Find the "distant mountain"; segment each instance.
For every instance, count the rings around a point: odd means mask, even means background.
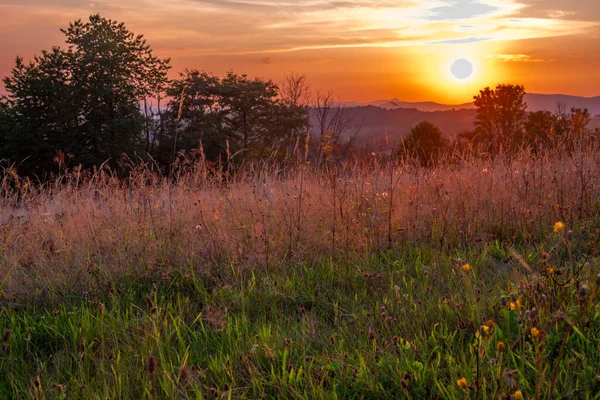
[[[389,110],[402,109],[415,109],[420,111],[429,112],[446,111],[456,109],[471,109],[475,106],[471,103],[467,103],[456,105],[449,105],[432,102],[411,102],[403,101],[395,98],[390,100],[378,100],[366,103],[350,102],[345,102],[341,104],[347,107],[352,107],[371,106]]]
[[[600,96],[594,97],[585,97],[557,94],[538,94],[530,93],[525,95],[525,102],[527,103],[529,111],[537,111],[542,110],[555,111],[559,102],[565,104],[567,109],[573,108],[587,108],[592,116],[600,115]],[[441,104],[433,102],[411,102],[403,101],[395,98],[390,100],[377,100],[369,103],[347,102],[341,103],[347,107],[368,106],[372,106],[390,110],[403,108],[410,109],[415,109],[427,112],[444,111],[456,109],[474,109],[473,103],[466,103],[453,105]]]
[[[475,117],[475,109],[453,109],[442,111],[422,111],[415,108],[404,108],[388,109],[371,105],[367,106],[346,106],[346,112],[353,117],[353,124],[361,127],[359,143],[372,145],[383,140],[387,136],[390,147],[399,143],[410,131],[417,124],[425,120],[437,125],[447,137],[455,137],[459,133],[466,130],[472,130]],[[316,129],[318,122],[313,114],[311,125]]]
[[[587,98],[588,97],[583,97],[558,94],[551,95],[545,94],[526,94],[525,101],[528,106],[528,110],[533,111],[543,110],[554,111],[557,109],[557,104],[560,103],[564,104],[569,111],[572,108],[587,108],[592,116],[600,115],[600,96]]]

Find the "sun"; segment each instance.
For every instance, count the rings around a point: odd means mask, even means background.
[[[472,62],[464,58],[460,58],[453,61],[450,67],[450,72],[452,76],[456,79],[460,81],[465,81],[472,77],[474,73],[474,67]]]

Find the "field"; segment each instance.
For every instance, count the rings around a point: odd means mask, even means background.
[[[467,158],[426,169],[410,161],[388,162],[375,156],[362,164],[336,165],[318,171],[305,161],[284,168],[266,164],[231,175],[216,171],[203,163],[183,166],[179,175],[169,180],[133,166],[124,180],[104,169],[91,177],[72,170],[38,188],[9,168],[3,172],[0,191],[0,399],[281,398],[441,398],[600,398],[600,158],[594,145],[572,150],[558,149],[539,156],[525,152],[490,159]]]

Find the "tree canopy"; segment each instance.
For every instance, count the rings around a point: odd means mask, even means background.
[[[161,91],[166,83],[169,61],[155,57],[142,35],[135,35],[122,24],[103,18],[99,15],[92,15],[86,23],[79,19],[63,30],[68,48],[55,47],[50,51],[44,51],[27,64],[18,56],[11,75],[3,79],[8,95],[5,101],[19,119],[19,130],[8,136],[0,151],[13,157],[26,172],[40,172],[53,169],[53,157],[60,151],[72,155],[73,161],[87,168],[110,160],[115,163],[122,153],[133,155],[140,148],[141,132],[143,122],[140,112],[140,101]]]
[[[441,130],[433,124],[427,121],[422,121],[413,128],[408,136],[402,141],[401,153],[410,156],[415,156],[421,164],[430,166],[435,164],[443,153],[449,149],[449,140],[443,137]]]
[[[525,122],[527,105],[524,101],[525,89],[522,85],[498,84],[494,90],[487,87],[474,97],[474,104],[476,108],[475,127],[475,141],[479,144],[485,145],[490,151],[495,152],[502,149],[506,150],[520,145],[523,139],[523,127]]]

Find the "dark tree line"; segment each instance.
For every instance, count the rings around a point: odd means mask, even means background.
[[[598,130],[592,132],[588,128],[591,118],[587,109],[572,108],[568,111],[566,104],[558,104],[555,112],[545,111],[528,112],[524,99],[525,91],[524,87],[519,85],[501,84],[494,89],[487,87],[474,96],[474,104],[476,108],[475,126],[473,131],[461,132],[453,143],[444,137],[439,129],[431,123],[424,121],[414,127],[402,143],[401,154],[415,156],[423,165],[433,165],[444,155],[467,152],[474,154],[492,156],[499,153],[508,154],[526,148],[536,152],[560,146],[570,149],[577,143],[587,140],[593,140],[600,137]]]
[[[308,129],[308,106],[283,95],[275,82],[229,72],[223,79],[194,69],[187,71],[171,82],[167,77],[169,60],[155,57],[142,35],[134,35],[124,25],[94,14],[86,22],[78,20],[62,31],[65,36],[66,48],[55,47],[50,51],[44,51],[27,64],[19,56],[10,75],[2,79],[8,94],[0,99],[0,158],[16,164],[20,173],[42,177],[64,165],[79,165],[86,169],[106,163],[116,166],[124,155],[134,160],[151,161],[166,170],[178,155],[193,156],[200,153],[209,160],[235,161],[263,157],[277,157],[288,151]]]
[[[0,160],[17,166],[19,173],[43,177],[62,168],[78,166],[88,170],[105,164],[115,167],[123,160],[148,162],[165,172],[179,160],[199,157],[226,165],[265,158],[282,160],[291,154],[302,153],[318,166],[345,157],[356,142],[360,126],[331,93],[318,92],[312,101],[304,75],[290,74],[280,86],[271,81],[228,72],[223,78],[197,70],[187,70],[173,80],[168,80],[169,60],[156,57],[142,35],[135,35],[122,24],[93,14],[88,21],[77,20],[63,30],[66,46],[44,51],[28,63],[18,56],[10,75],[2,79],[8,95],[0,97]],[[590,116],[587,110],[570,109],[560,104],[555,113],[545,111],[527,112],[524,100],[525,89],[517,85],[498,85],[495,89],[485,88],[474,99],[476,118],[474,131],[461,133],[452,144],[438,128],[425,121],[416,126],[402,143],[402,153],[416,156],[421,163],[432,166],[442,155],[459,150],[493,154],[515,150],[527,146],[535,149],[573,141],[587,136]]]

